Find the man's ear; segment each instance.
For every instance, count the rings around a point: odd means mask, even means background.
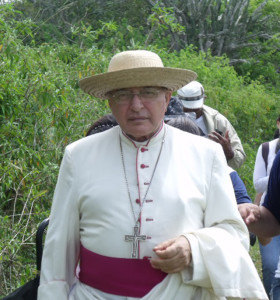
[[[166,104],[166,110],[168,106],[171,98],[172,96],[172,92],[171,91],[167,91],[165,94]]]

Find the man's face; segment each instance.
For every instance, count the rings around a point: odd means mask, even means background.
[[[148,139],[159,129],[171,97],[171,92],[163,88],[155,87],[136,87],[134,88],[124,89],[116,91],[110,92],[108,96],[109,100],[109,104],[112,112],[123,131],[129,136],[136,141],[144,141]]]
[[[202,108],[198,108],[196,109],[183,107],[184,112],[190,112],[188,113],[195,112],[196,114],[196,118],[199,118],[202,114]]]

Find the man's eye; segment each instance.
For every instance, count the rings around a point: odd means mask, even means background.
[[[114,96],[116,96],[116,98],[121,98],[119,99],[126,98],[130,95],[130,94],[131,93],[121,92],[123,93],[118,93]]]
[[[142,96],[147,97],[153,97],[157,95],[156,91],[142,91],[141,94]]]

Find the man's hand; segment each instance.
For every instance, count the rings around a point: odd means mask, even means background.
[[[254,233],[259,237],[272,237],[280,234],[280,223],[276,218],[267,208],[263,206],[259,206],[260,214],[260,218],[256,221],[253,220],[249,218],[250,219],[244,223],[246,223],[249,230],[249,231]]]
[[[238,204],[238,209],[241,216],[244,221],[247,225],[251,225],[260,220],[261,216],[261,209],[258,205],[250,203],[245,203],[241,204]],[[260,243],[264,246],[268,244],[271,240],[270,236],[269,238],[258,237]]]
[[[229,131],[227,130],[224,137],[222,135],[215,131],[208,135],[209,139],[218,143],[220,143],[223,148],[223,150],[227,160],[229,160],[233,158],[234,157],[234,153],[231,146],[229,135]]]
[[[247,225],[251,223],[253,223],[259,220],[261,215],[260,211],[260,207],[254,204],[250,203],[245,203],[241,204],[238,204],[238,209],[241,216],[244,221]]]
[[[164,272],[169,273],[176,273],[181,271],[188,266],[191,262],[192,258],[191,251],[191,247],[189,242],[187,238],[183,236],[174,239],[168,240],[156,246],[153,250],[157,254],[158,258],[152,258],[150,261],[153,268],[158,269]]]

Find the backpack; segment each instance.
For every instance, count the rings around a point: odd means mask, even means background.
[[[269,142],[266,142],[262,144],[262,156],[264,160],[266,169],[267,170],[268,161],[269,147]]]

